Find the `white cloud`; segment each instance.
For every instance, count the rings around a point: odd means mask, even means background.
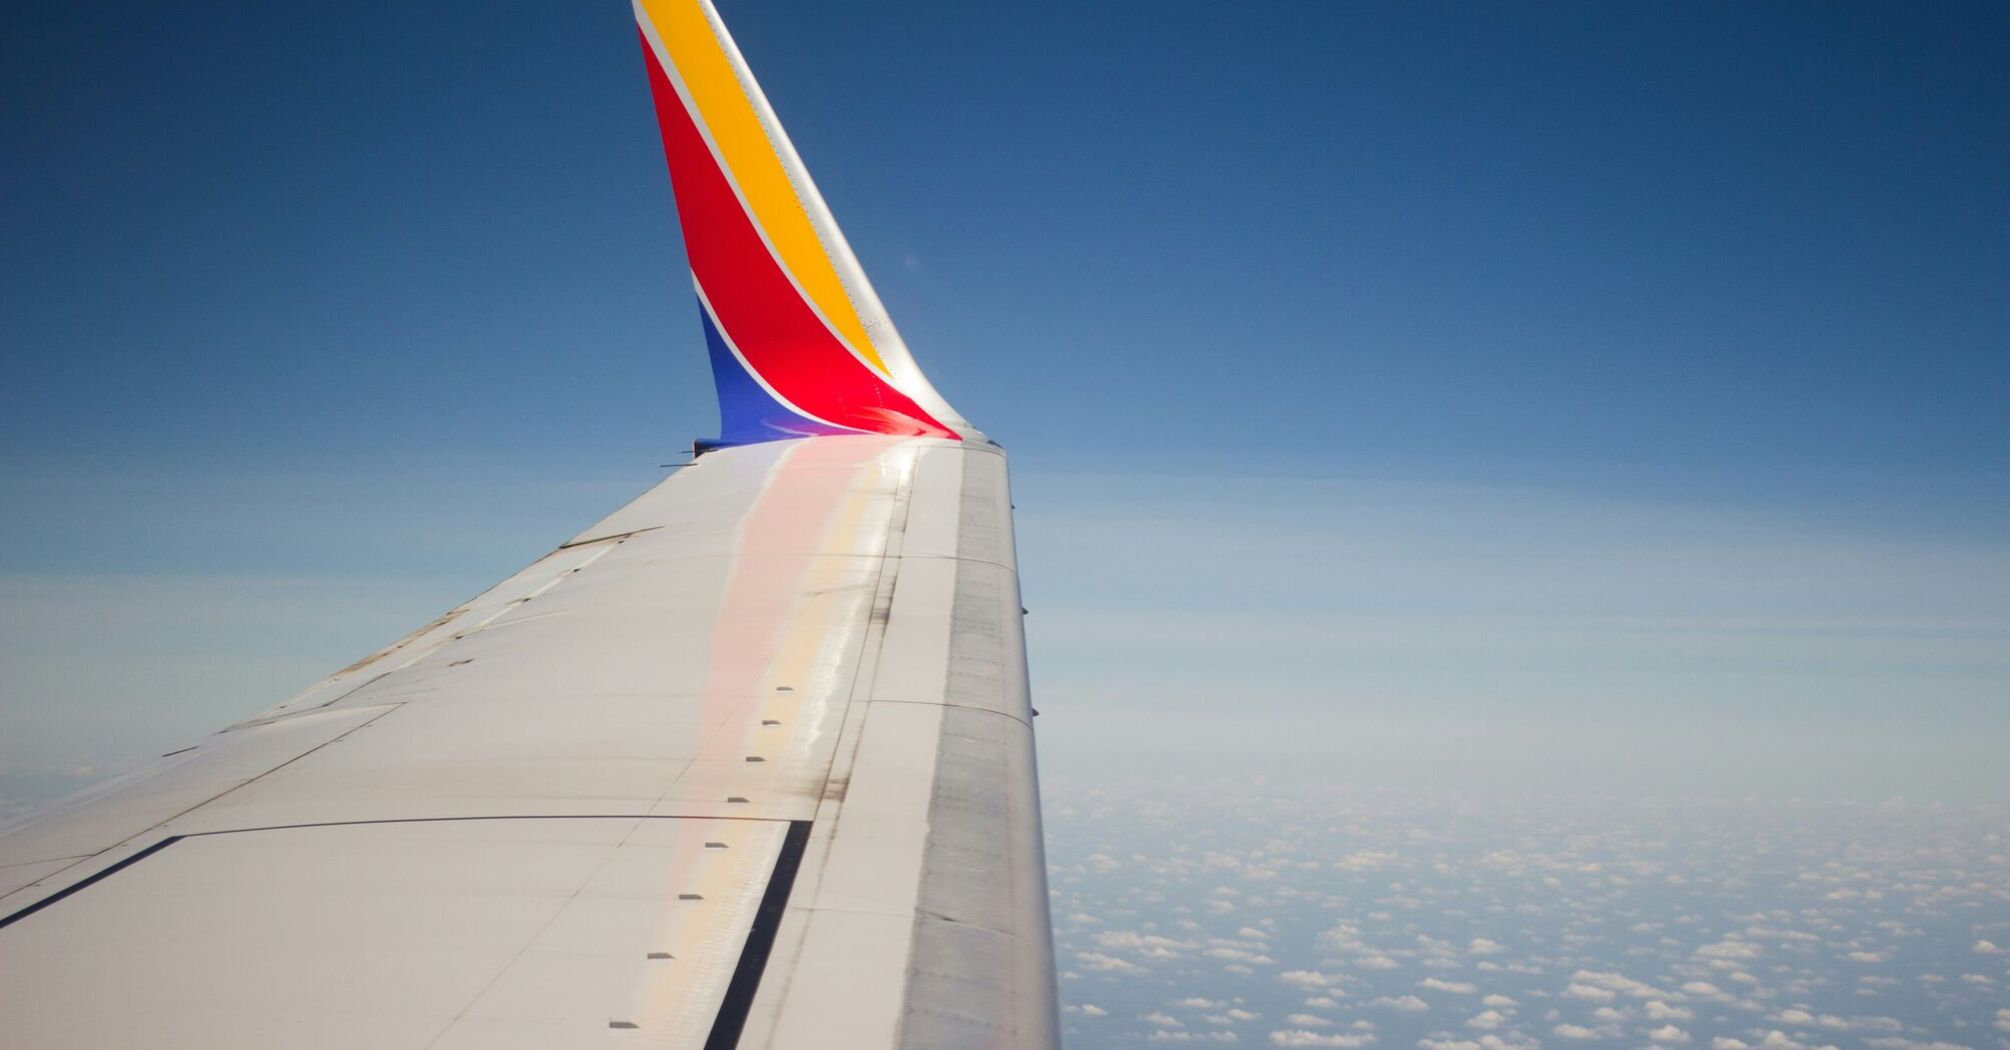
[[[1694,950],[1693,955],[1700,959],[1730,962],[1740,962],[1758,959],[1762,953],[1760,946],[1745,941],[1732,938],[1701,946]]]
[[[1078,965],[1090,970],[1102,972],[1111,972],[1135,975],[1148,972],[1144,967],[1123,959],[1100,953],[1090,952],[1077,952],[1075,956]]]
[[[1098,946],[1110,950],[1135,952],[1147,958],[1175,959],[1182,957],[1183,953],[1195,947],[1194,942],[1184,941],[1153,934],[1147,934],[1126,930],[1110,930],[1096,933],[1092,938]]]
[[[1474,956],[1492,955],[1501,953],[1506,950],[1501,944],[1486,938],[1474,938],[1470,941],[1467,951]]]
[[[1847,1018],[1831,1014],[1823,1014],[1813,1017],[1811,1023],[1817,1026],[1839,1031],[1886,1032],[1902,1031],[1905,1025],[1894,1018],[1879,1016],[1860,1016]]]
[[[1355,924],[1342,922],[1323,932],[1319,939],[1321,945],[1337,952],[1350,952],[1365,948],[1365,942],[1361,939],[1361,928]]]
[[[1169,1028],[1184,1028],[1184,1022],[1162,1011],[1155,1011],[1141,1016],[1141,1020],[1156,1027]]]
[[[1509,1020],[1507,1016],[1498,1010],[1488,1009],[1467,1020],[1466,1026],[1484,1030],[1491,1030],[1499,1028]]]
[[[1376,1037],[1371,1034],[1344,1034],[1340,1033],[1326,1034],[1303,1030],[1278,1030],[1270,1032],[1269,1039],[1272,1045],[1282,1047],[1311,1048],[1339,1048],[1343,1050],[1357,1050],[1375,1043]]]
[[[1573,982],[1567,986],[1563,994],[1565,997],[1590,1001],[1608,1002],[1616,998],[1616,993],[1608,989],[1578,982]]]
[[[1398,859],[1398,855],[1392,852],[1381,850],[1360,850],[1343,857],[1332,865],[1336,870],[1351,871],[1367,871],[1387,866]]]
[[[1217,946],[1205,950],[1203,954],[1209,957],[1242,962],[1254,965],[1274,965],[1275,961],[1269,955],[1229,946]]]
[[[1657,998],[1670,999],[1680,999],[1680,994],[1667,992],[1615,972],[1578,970],[1572,976],[1573,987],[1582,986],[1643,999]],[[1580,993],[1572,997],[1595,999],[1600,997]]]
[[[1303,826],[1279,825],[1295,853],[1265,853],[1223,821],[1192,841],[1141,833],[1114,816],[1156,796],[1102,796],[1076,788],[1076,805],[1110,812],[1104,836],[1080,837],[1054,868],[1055,913],[1102,915],[1105,925],[1061,925],[1066,992],[1111,1008],[1105,1018],[1070,1009],[1076,1033],[1143,1047],[1150,1032],[1238,1032],[1245,1044],[1367,1033],[1348,1026],[1368,1016],[1382,1025],[1368,1050],[1412,1050],[1418,1039],[1495,1050],[1657,1047],[1661,1050],[1821,1050],[1827,1042],[1869,1050],[1936,1050],[1928,1040],[2010,1050],[2010,1015],[1980,1006],[2009,984],[1993,946],[2010,945],[1984,909],[2010,887],[2010,868],[1990,859],[2010,849],[1947,835],[1929,850],[1834,851],[1783,812],[1770,817],[1778,841],[1763,848],[1674,820],[1595,821],[1564,805],[1503,829],[1503,840],[1521,843],[1522,874],[1508,875],[1473,863],[1452,831],[1485,801],[1339,801]],[[1401,852],[1400,870],[1336,878],[1322,859],[1367,847]],[[1279,803],[1244,794],[1220,803],[1247,828],[1285,819]],[[1239,916],[1208,918],[1201,904],[1226,876],[1241,890]],[[1203,952],[1229,959],[1274,958],[1246,988]],[[1771,872],[1794,864],[1836,882],[1773,887]],[[1884,888],[1883,901],[1826,902],[1822,895],[1842,885]],[[1919,958],[1914,970],[1851,962],[1853,951]],[[1950,808],[1923,819],[1944,823],[1907,830],[1923,843],[1965,818]],[[1245,866],[1233,875],[1200,862],[1209,848],[1237,854]],[[1122,868],[1106,878],[1086,870],[1091,848],[1121,859]],[[1264,1015],[1245,1023],[1225,1013],[1238,994]],[[1725,802],[1725,812],[1757,817],[1772,802]],[[1140,1018],[1155,1007],[1186,1023],[1178,1029]],[[1904,931],[1959,922],[1955,936]],[[1251,882],[1247,870],[1275,867],[1274,881]],[[1680,870],[1688,885],[1672,895],[1665,875]],[[1557,892],[1539,884],[1544,870],[1565,880]],[[1930,968],[1942,978],[1928,986],[1911,977]],[[1575,869],[1588,861],[1604,865],[1595,879]],[[1188,961],[1163,964],[1147,953],[1158,950]],[[1870,1036],[1914,1039],[1870,1047]]]
[[[1772,939],[1807,944],[1819,943],[1821,939],[1818,935],[1804,931],[1758,926],[1752,926],[1742,931],[1745,937],[1757,939]]]

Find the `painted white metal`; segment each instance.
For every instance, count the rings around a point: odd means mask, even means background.
[[[819,830],[783,925],[777,953],[795,953],[784,979],[762,985],[744,1045],[786,1047],[1058,1046],[1053,961],[1021,622],[1011,525],[1003,452],[991,447],[940,443],[922,453],[902,529],[889,544],[899,553],[896,584],[885,600],[887,624],[859,713],[849,717],[833,779],[849,789],[830,792],[816,822]],[[904,973],[896,993],[877,979],[891,968]]]
[[[700,1046],[711,1028],[790,820],[813,820],[810,842],[739,1046],[1056,1045],[1051,958],[1004,455],[990,445],[859,435],[714,451],[531,566],[393,646],[123,783],[0,836],[0,923],[0,955],[0,1046]]]
[[[380,823],[191,837],[0,933],[0,1043],[10,1047],[470,1047],[620,1044],[623,1033],[637,1033],[630,1045],[701,1045],[786,825],[769,822],[618,818]]]
[[[207,747],[174,755],[146,769],[67,802],[0,837],[0,877],[26,866],[60,862],[60,866],[42,875],[1,883],[0,914],[11,913],[22,899],[36,896],[32,885],[59,883],[61,873],[82,877],[96,869],[90,861],[114,845],[149,845],[149,831],[289,762],[293,762],[391,710],[383,706],[355,706],[336,711],[314,711],[283,722],[252,725],[233,733],[218,734]]]

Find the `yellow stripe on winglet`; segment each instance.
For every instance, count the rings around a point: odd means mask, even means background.
[[[660,40],[697,107],[700,118],[729,167],[730,174],[754,212],[754,218],[788,270],[839,335],[884,375],[886,371],[777,153],[709,21],[700,0],[640,0]]]

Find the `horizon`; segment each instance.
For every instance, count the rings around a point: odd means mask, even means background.
[[[811,5],[717,2],[920,365],[951,405],[1010,450],[1064,1036],[1080,1050],[1190,1042],[1379,1050],[2010,1050],[2010,560],[2010,7],[1982,3],[1484,7],[1429,4]],[[634,27],[625,6],[321,4],[189,12],[171,5],[23,11],[0,48],[0,143],[10,175],[0,253],[0,826],[280,702],[525,566],[674,472],[719,418]]]

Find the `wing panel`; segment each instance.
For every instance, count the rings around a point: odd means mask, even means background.
[[[787,824],[759,821],[560,818],[545,820],[438,821],[231,832],[185,837],[77,896],[8,927],[0,960],[0,1046],[444,1047],[609,1042],[623,1032],[648,1032],[653,1045],[699,1045],[718,1007]]]
[[[12,887],[0,925],[0,1045],[329,1046],[705,1045],[715,1023],[744,1017],[739,1047],[940,1045],[940,1041],[1052,1045],[1053,1000],[1023,661],[1002,452],[956,441],[857,435],[717,450],[507,581],[292,701],[125,782],[0,837],[1,886]],[[787,838],[804,844],[765,928],[771,954],[747,949]]]
[[[900,553],[883,636],[863,677],[871,677],[848,722],[800,881],[782,925],[777,956],[787,964],[756,1001],[745,1047],[1057,1046],[1059,1041],[1044,861],[1016,576],[1012,571],[1010,505],[1002,452],[990,446],[937,446],[923,451],[900,531],[889,546]]]
[[[61,859],[75,862],[27,878],[19,875],[3,885],[8,895],[0,898],[0,914],[11,912],[31,884],[59,880],[60,874],[185,812],[191,811],[310,753],[386,713],[388,708],[364,708],[327,712],[221,735],[213,745],[180,753],[63,804],[16,827],[0,839],[0,878],[30,869],[18,866]]]

